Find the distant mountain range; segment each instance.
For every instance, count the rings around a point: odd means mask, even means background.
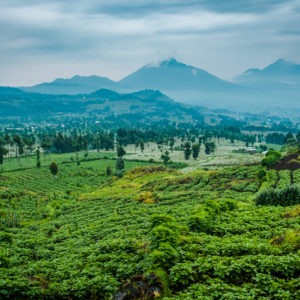
[[[254,112],[269,111],[272,109],[300,109],[300,65],[281,59],[263,69],[250,69],[245,72],[236,78],[235,82],[229,82],[221,79],[201,69],[179,62],[172,58],[157,64],[148,64],[117,82],[104,77],[94,76],[90,76],[86,77],[77,75],[69,79],[57,79],[52,82],[44,83],[30,87],[21,87],[22,91],[37,93],[57,95],[65,94],[65,95],[88,94],[100,89],[107,89],[115,91],[119,93],[129,93],[145,89],[159,90],[173,99],[182,103],[201,106],[205,106],[211,108],[224,108],[239,111],[249,111]]]
[[[134,120],[141,120],[149,118],[152,120],[167,119],[172,119],[173,121],[187,119],[195,119],[202,120],[201,108],[193,108],[183,104],[174,101],[157,90],[147,90],[131,93],[121,94],[111,90],[105,89],[101,89],[89,94],[67,95],[56,95],[33,93],[25,92],[17,88],[0,87],[0,117],[32,117],[36,119],[46,119],[54,116],[93,116],[106,118],[113,116],[123,115]]]
[[[49,82],[39,84],[31,87],[20,87],[23,91],[30,92],[42,93],[47,94],[66,94],[73,95],[80,94],[89,93],[93,92],[102,88],[106,89],[119,90],[120,85],[116,82],[105,77],[95,76],[97,75],[89,76],[81,76],[77,75],[69,79],[64,79],[60,78],[48,83]]]
[[[261,70],[256,68],[248,70],[241,75],[236,78],[236,81],[240,84],[253,87],[263,87],[271,85],[273,87],[287,87],[285,88],[294,87],[300,87],[300,65],[298,65],[283,59],[279,59],[274,63]]]

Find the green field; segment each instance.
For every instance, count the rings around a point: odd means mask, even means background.
[[[70,160],[70,154],[46,156],[40,169],[34,167],[32,159],[22,158],[23,167],[33,167],[20,171],[16,161],[0,174],[1,217],[0,256],[0,294],[3,299],[19,298],[80,299],[108,299],[118,291],[120,284],[135,274],[146,274],[151,271],[161,275],[165,297],[181,299],[295,299],[299,297],[300,271],[299,245],[286,239],[281,245],[273,241],[278,237],[300,231],[300,214],[294,213],[293,217],[284,217],[295,208],[277,206],[257,207],[253,201],[253,196],[262,187],[256,175],[259,166],[226,168],[219,170],[202,171],[198,170],[184,174],[180,171],[145,162],[125,161],[127,173],[121,178],[106,175],[106,166],[115,166],[115,160],[108,157],[114,154],[89,153],[89,161],[81,161],[80,166]],[[290,182],[289,173],[271,171],[267,183],[271,186],[274,175],[274,185],[282,186]],[[47,166],[53,160],[59,162],[59,173],[55,181]],[[153,219],[157,214],[170,221],[153,229]],[[293,180],[299,182],[299,170],[293,173]],[[166,233],[157,235],[155,229]],[[227,207],[228,198],[233,205]]]

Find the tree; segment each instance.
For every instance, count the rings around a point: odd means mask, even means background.
[[[140,146],[141,152],[143,152],[145,147],[144,145],[144,141],[142,140],[140,140]]]
[[[191,146],[190,142],[186,142],[184,145],[184,158],[187,160],[189,160],[191,153]]]
[[[170,160],[169,152],[167,151],[165,151],[161,156],[162,161],[163,159],[163,164],[166,165],[167,165]]]
[[[125,149],[121,146],[118,146],[117,149],[117,156],[120,158],[122,158],[126,153]]]
[[[22,145],[22,141],[19,135],[17,134],[16,133],[13,137],[13,140],[15,144],[16,148],[15,152],[16,157],[18,157],[18,149],[20,153],[20,148],[22,148],[21,143]]]
[[[36,151],[36,159],[39,160],[40,160],[40,151],[38,148]]]
[[[106,174],[107,176],[111,176],[112,172],[111,166],[107,166],[106,169]]]
[[[173,137],[171,137],[169,141],[170,150],[173,151],[173,146],[174,148],[175,141]]]
[[[56,178],[56,176],[58,172],[58,164],[57,166],[56,162],[52,162],[49,166],[50,171],[54,178]]]
[[[294,135],[290,132],[288,132],[285,137],[285,142],[286,144],[290,142],[288,141],[292,141],[293,140],[294,142],[295,138],[294,140]]]
[[[0,145],[0,165],[2,165],[4,161],[4,157],[8,152],[8,150],[4,147]]]
[[[116,162],[116,170],[120,171],[124,169],[125,165],[124,161],[122,157],[119,157]]]
[[[297,142],[300,142],[300,130],[296,136]]]
[[[216,147],[216,146],[215,142],[205,142],[205,153],[208,154],[213,153],[215,151]]]
[[[200,145],[198,144],[193,144],[192,147],[192,155],[194,159],[197,159],[199,155],[200,149]]]
[[[40,160],[37,160],[36,166],[38,167],[36,168],[40,168],[41,167],[41,163]]]

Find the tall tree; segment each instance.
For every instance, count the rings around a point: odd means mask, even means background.
[[[192,155],[194,159],[197,159],[199,155],[200,149],[200,145],[198,144],[193,144],[192,147]]]
[[[56,176],[58,172],[58,164],[57,166],[56,162],[52,162],[49,166],[50,171],[54,178],[55,180],[56,178]]]
[[[184,157],[186,160],[190,160],[189,159],[191,155],[191,146],[190,142],[186,142],[184,145]]]
[[[141,138],[140,143],[140,148],[142,153],[143,153],[145,146],[144,147],[144,142]]]

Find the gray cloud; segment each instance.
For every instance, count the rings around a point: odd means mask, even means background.
[[[255,66],[262,67],[280,57],[300,61],[298,52],[299,46],[300,9],[299,1],[262,0],[230,1],[206,0],[202,1],[156,0],[129,1],[125,0],[82,1],[76,0],[52,1],[42,0],[38,1],[0,0],[0,85],[25,85],[53,79],[57,77],[70,77],[76,73],[105,75],[118,79],[146,63],[172,56],[187,63],[203,68],[223,78],[231,78],[248,68]]]

